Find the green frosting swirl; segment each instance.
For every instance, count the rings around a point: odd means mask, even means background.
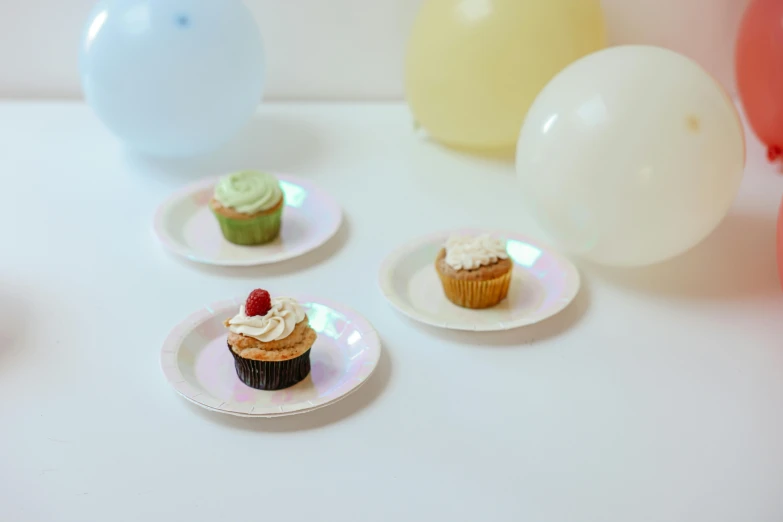
[[[283,196],[278,180],[271,174],[254,171],[240,171],[229,175],[221,179],[215,188],[214,197],[222,206],[232,208],[242,213],[251,214],[271,209],[277,205]]]

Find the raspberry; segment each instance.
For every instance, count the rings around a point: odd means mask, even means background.
[[[271,308],[271,298],[268,291],[261,289],[256,289],[251,292],[246,301],[245,311],[247,316],[265,316]]]

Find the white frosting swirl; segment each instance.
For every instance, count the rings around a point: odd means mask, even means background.
[[[263,342],[269,342],[284,339],[292,333],[296,325],[305,319],[306,313],[302,307],[295,299],[286,297],[271,298],[271,309],[263,316],[246,316],[245,304],[241,306],[238,314],[229,321],[229,330],[234,333],[253,338]]]
[[[451,236],[445,244],[446,254],[445,262],[456,270],[470,270],[495,263],[499,260],[508,258],[505,242],[485,234],[477,237],[461,236]]]

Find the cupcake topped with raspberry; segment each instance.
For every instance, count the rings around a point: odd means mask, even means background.
[[[317,335],[310,326],[304,309],[295,299],[288,297],[273,297],[264,289],[255,289],[250,295],[234,317],[225,321],[224,325],[229,329],[227,344],[234,358],[238,377],[246,384],[257,389],[272,390],[289,387],[304,379],[310,371],[310,350],[316,339]]]

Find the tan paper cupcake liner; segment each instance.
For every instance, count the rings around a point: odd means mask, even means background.
[[[512,277],[512,270],[502,276],[488,280],[461,280],[445,276],[438,272],[446,297],[455,304],[462,307],[474,309],[488,308],[496,305],[507,297]]]

